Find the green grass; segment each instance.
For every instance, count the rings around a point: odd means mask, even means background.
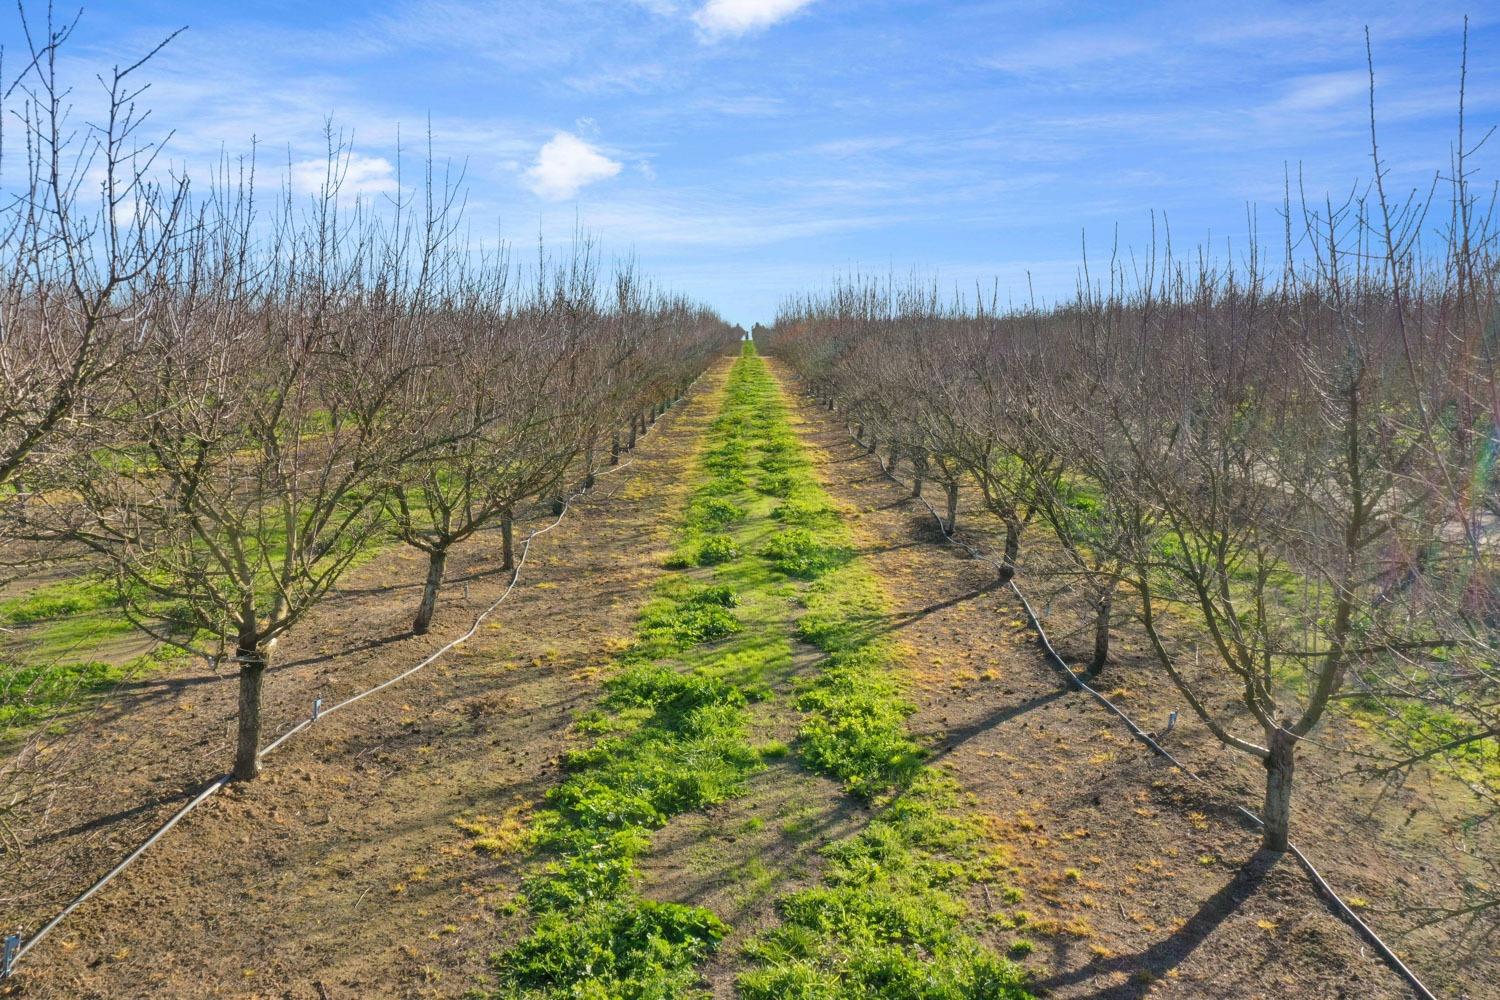
[[[913,707],[903,695],[881,627],[885,611],[882,591],[868,570],[854,558],[854,540],[823,491],[792,432],[773,379],[759,362],[752,382],[760,400],[757,414],[775,446],[761,464],[768,493],[783,500],[772,513],[786,528],[759,552],[776,574],[802,581],[797,636],[826,654],[817,674],[803,687],[796,704],[805,714],[796,749],[805,766],[840,780],[849,792],[876,807],[876,817],[858,835],[827,847],[823,884],[778,899],[781,925],[751,942],[746,953],[754,966],[738,979],[739,994],[751,1000],[874,998],[937,1000],[1028,997],[1023,970],[985,947],[965,928],[969,918],[961,891],[970,883],[998,881],[1002,871],[971,820],[959,810],[953,781],[923,762],[924,752],[905,727]]]
[[[500,983],[490,995],[505,998],[672,998],[701,996],[698,967],[730,930],[708,909],[653,901],[640,894],[637,860],[650,849],[652,833],[677,816],[742,795],[747,778],[789,751],[782,743],[751,743],[749,705],[770,696],[779,678],[791,669],[790,608],[778,574],[752,552],[765,544],[771,503],[756,488],[761,442],[744,371],[738,366],[729,378],[720,412],[710,426],[699,461],[701,481],[686,506],[670,566],[684,571],[665,582],[640,616],[633,647],[622,655],[599,708],[580,718],[579,729],[600,738],[566,758],[567,778],[550,792],[528,835],[542,868],[523,883],[520,903],[534,919],[527,937],[493,959]]]
[[[737,986],[749,998],[858,997],[930,1000],[1026,997],[1021,970],[967,934],[963,886],[999,875],[976,830],[958,810],[952,783],[922,763],[922,751],[904,727],[911,708],[901,695],[879,627],[883,614],[880,590],[854,557],[854,546],[791,429],[779,390],[762,361],[749,350],[733,369],[699,457],[701,482],[687,503],[671,565],[679,569],[642,612],[633,647],[622,655],[599,708],[579,719],[579,729],[598,738],[567,757],[567,775],[535,817],[528,836],[540,868],[523,883],[518,904],[533,920],[527,936],[493,959],[499,982],[486,996],[509,999],[556,997],[637,1000],[704,996],[698,968],[731,930],[706,908],[653,901],[641,894],[638,860],[651,849],[652,834],[675,817],[742,795],[750,775],[793,752],[803,766],[833,776],[878,811],[861,834],[828,847],[825,884],[777,900],[782,925],[754,940],[745,953],[753,965]],[[791,683],[794,634],[827,653],[820,672],[797,691],[804,720],[796,745],[752,741],[750,707]]]
[[[101,650],[139,634],[121,612],[118,593],[110,581],[86,575],[43,585],[26,594],[0,602],[0,626],[25,629],[23,637],[12,639],[0,654],[0,740],[54,719],[114,689],[121,681],[168,658],[152,652],[120,662],[107,662],[100,658]]]
[[[31,666],[0,663],[0,740],[55,717],[59,712],[87,697],[107,693],[128,676],[128,669],[101,662],[85,661],[58,665]]]

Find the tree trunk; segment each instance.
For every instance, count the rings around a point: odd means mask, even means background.
[[[899,457],[899,447],[893,442],[888,448],[887,465],[887,470],[893,477],[898,469]]]
[[[946,532],[951,535],[956,529],[956,518],[959,495],[959,488],[957,482],[949,482],[946,487],[947,495],[947,511]]]
[[[1087,670],[1087,676],[1091,678],[1096,677],[1101,673],[1108,660],[1110,644],[1110,629],[1112,614],[1113,588],[1101,595],[1096,606],[1096,616],[1094,628],[1094,645],[1093,654]]]
[[[863,422],[857,424],[854,434],[855,440],[862,445],[865,432],[865,426]]]
[[[592,489],[596,481],[596,477],[594,455],[594,446],[592,440],[586,449],[585,456],[586,473],[584,483],[584,490]]]
[[[913,499],[921,498],[927,468],[927,464],[925,452],[919,450],[913,454],[913,489],[911,495]]]
[[[1006,520],[1006,535],[1003,555],[1000,572],[1000,583],[1008,582],[1015,576],[1018,557],[1021,529],[1020,523],[1010,520]]]
[[[613,433],[611,448],[611,466],[618,466],[620,461],[620,454],[621,448],[620,435],[618,431]]]
[[[633,450],[636,445],[637,437],[637,419],[636,415],[632,414],[629,429],[626,450]]]
[[[877,434],[872,434],[867,449],[867,454],[874,455],[877,453],[879,440]]]
[[[1262,846],[1265,850],[1280,853],[1288,851],[1290,811],[1294,769],[1295,735],[1279,727],[1271,731],[1269,743],[1269,754],[1264,763],[1267,771],[1265,801],[1262,818],[1264,822]]]
[[[511,515],[508,511],[501,519],[502,549],[503,560],[501,569],[507,571],[514,571],[513,520]]]
[[[427,633],[434,613],[438,595],[443,578],[446,560],[446,549],[439,549],[429,553],[429,567],[421,599],[412,630],[414,635],[423,635]]]
[[[261,727],[261,699],[266,660],[264,652],[254,640],[242,641],[236,652],[239,665],[237,746],[233,769],[233,777],[240,780],[253,780],[259,773],[259,747]]]

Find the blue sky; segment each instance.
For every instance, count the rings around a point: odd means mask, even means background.
[[[1122,244],[1145,247],[1152,209],[1170,218],[1175,245],[1244,243],[1247,205],[1258,204],[1263,231],[1276,230],[1284,165],[1301,166],[1309,192],[1341,194],[1370,173],[1363,27],[1374,36],[1383,149],[1398,189],[1426,183],[1447,164],[1454,130],[1463,8],[1439,3],[1122,4],[855,0],[379,0],[346,4],[297,0],[112,0],[88,8],[67,61],[86,103],[90,73],[138,54],[175,27],[190,26],[148,69],[157,126],[177,130],[169,149],[179,163],[198,165],[259,140],[262,163],[291,164],[294,183],[305,184],[328,118],[355,137],[354,183],[370,194],[391,189],[399,127],[413,177],[429,116],[437,155],[466,165],[473,226],[523,244],[566,241],[580,224],[612,257],[634,253],[643,271],[745,323],[770,320],[783,297],[851,270],[922,274],[957,287],[997,279],[1002,293],[1025,298],[1028,272],[1042,297],[1065,296],[1074,285],[1084,230],[1092,253],[1105,253],[1118,225]],[[1475,9],[1471,13],[1468,111],[1474,132],[1500,121],[1500,16]],[[10,67],[19,35],[13,13],[0,22]]]

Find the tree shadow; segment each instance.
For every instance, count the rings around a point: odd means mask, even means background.
[[[1283,856],[1259,849],[1234,873],[1233,878],[1202,903],[1197,911],[1178,930],[1147,948],[1134,954],[1095,959],[1080,967],[1038,980],[1035,985],[1040,993],[1114,973],[1126,973],[1132,977],[1125,983],[1104,987],[1085,995],[1092,1000],[1134,1000],[1147,994],[1151,983],[1178,967],[1258,890]],[[1142,973],[1149,973],[1149,977],[1136,978]]]
[[[1067,689],[1058,688],[1046,694],[1037,696],[1018,704],[1002,707],[965,726],[936,733],[917,734],[919,739],[942,736],[942,745],[931,755],[934,760],[942,758],[952,753],[968,741],[994,728],[1037,709],[1044,707],[1064,697],[1070,693]]]
[[[934,614],[976,599],[996,590],[1001,586],[997,580],[990,580],[980,586],[935,603],[908,611],[869,616],[868,637],[895,633],[916,623]]]

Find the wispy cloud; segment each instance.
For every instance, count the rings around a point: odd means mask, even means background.
[[[566,76],[563,80],[564,84],[578,93],[591,95],[621,93],[644,94],[656,89],[669,77],[668,68],[656,62],[598,69],[582,74]]]
[[[1369,80],[1365,71],[1352,71],[1323,73],[1303,76],[1290,81],[1285,91],[1272,107],[1276,110],[1291,112],[1315,112],[1348,105],[1354,99],[1363,99],[1368,94]]]
[[[290,180],[293,191],[304,194],[320,195],[326,192],[344,197],[397,193],[398,185],[394,165],[384,157],[350,153],[336,160],[322,159],[310,159],[291,163]]]
[[[708,37],[736,36],[764,29],[791,16],[811,4],[814,0],[709,0],[694,15],[695,21]]]
[[[565,132],[559,132],[539,150],[536,161],[526,173],[528,185],[534,193],[549,200],[564,200],[572,198],[585,186],[614,177],[620,173],[623,164],[607,157],[596,148],[575,135]]]

